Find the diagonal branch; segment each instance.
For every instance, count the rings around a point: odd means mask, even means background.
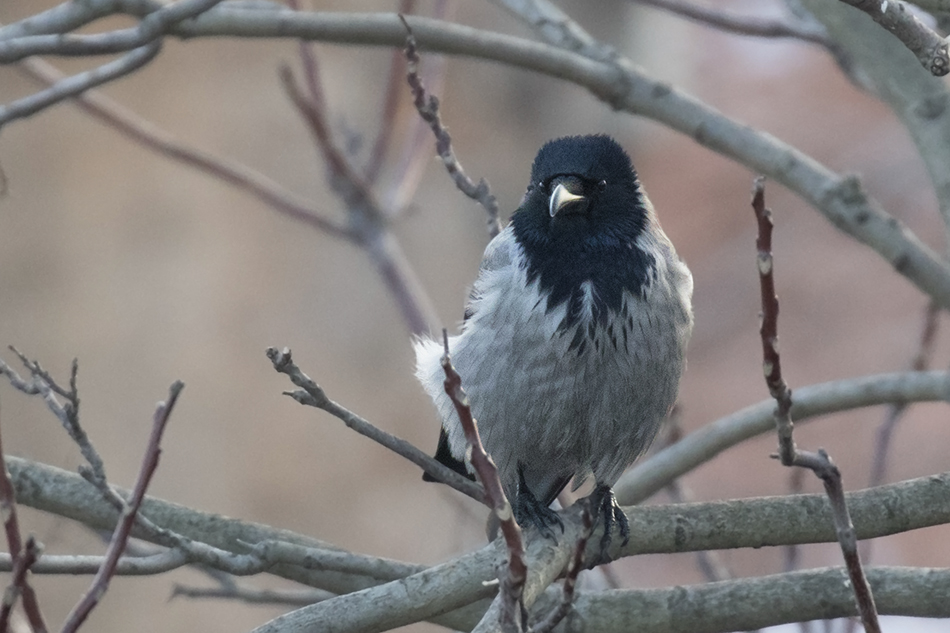
[[[117,79],[140,68],[156,57],[161,47],[161,40],[155,40],[117,59],[91,70],[64,79],[37,93],[0,107],[0,128],[11,121],[32,115],[54,104],[80,94],[89,89]]]
[[[269,348],[266,352],[276,371],[287,375],[300,390],[285,393],[301,404],[321,409],[343,421],[348,427],[378,443],[419,466],[427,473],[480,503],[485,503],[485,494],[482,486],[451,470],[408,442],[380,429],[328,398],[324,390],[298,368],[293,361],[290,350],[286,348],[280,352],[275,348]]]

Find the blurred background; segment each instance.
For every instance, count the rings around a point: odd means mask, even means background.
[[[153,154],[65,103],[2,130],[0,158],[8,189],[0,201],[0,352],[13,365],[10,343],[65,380],[71,359],[80,359],[81,421],[104,458],[113,484],[132,486],[146,444],[154,406],[176,378],[187,383],[166,435],[161,465],[149,493],[195,508],[294,530],[361,552],[429,565],[483,545],[485,511],[441,486],[421,482],[419,469],[345,428],[341,422],[280,395],[289,385],[264,356],[266,346],[290,346],[299,365],[339,403],[430,452],[439,432],[435,411],[414,379],[410,337],[389,293],[362,251],[293,221],[200,172]],[[489,180],[506,216],[519,204],[537,147],[556,135],[601,132],[615,136],[630,152],[665,228],[694,275],[696,327],[680,394],[685,433],[768,396],[761,374],[753,216],[749,204],[753,173],[648,120],[613,111],[581,88],[496,64],[448,58],[441,110],[467,174]],[[789,142],[838,172],[858,172],[867,190],[932,248],[943,252],[945,238],[929,181],[909,137],[887,108],[851,85],[824,51],[806,44],[730,36],[627,1],[558,3],[594,35],[627,54],[650,74],[685,90],[731,116]],[[785,376],[791,387],[906,368],[918,345],[927,300],[874,252],[840,233],[813,209],[775,183],[765,193],[775,216],[776,281],[781,302],[780,334]],[[329,217],[344,218],[306,128],[281,90],[276,68],[283,62],[300,68],[296,41],[169,40],[157,60],[104,92],[194,147],[246,163],[308,199]],[[487,238],[482,210],[456,190],[432,151],[411,204],[395,232],[445,326],[455,328]],[[194,570],[154,577],[118,579],[85,628],[90,631],[249,630],[284,609],[178,598],[169,602],[173,582],[210,587],[211,581]],[[377,131],[391,51],[318,44],[325,89],[339,137],[370,147]],[[788,490],[788,472],[768,457],[775,441],[766,436],[731,450],[683,479],[696,501],[783,493]],[[82,457],[41,402],[1,386],[3,444],[9,452],[75,471]],[[841,467],[848,490],[867,486],[874,440],[885,411],[879,407],[823,418],[799,429],[799,446],[827,449]],[[895,433],[887,480],[911,478],[950,469],[950,430],[944,405],[913,406]],[[945,526],[882,539],[876,543],[872,563],[950,567],[950,530]],[[625,586],[652,587],[703,581],[693,554],[627,558],[612,567]],[[96,537],[63,519],[23,510],[25,526],[53,553],[102,553]],[[39,577],[34,580],[48,621],[57,628],[90,579]],[[458,3],[453,19],[468,25],[532,37],[504,12],[488,3]],[[737,576],[776,573],[783,567],[781,550],[721,552]],[[38,89],[12,67],[0,67],[0,101],[7,102]],[[0,22],[9,23],[55,4],[52,0],[0,2]],[[781,2],[719,1],[705,4],[769,16],[782,16]],[[837,544],[803,547],[803,567],[839,564]],[[314,9],[393,11],[394,2],[315,2]],[[398,116],[397,140],[403,140],[415,114],[406,99]],[[948,336],[937,334],[935,367],[947,366]],[[385,199],[400,149],[393,149],[379,191]],[[75,72],[91,61],[54,59],[59,68]],[[249,581],[255,586],[290,586],[268,576]],[[819,492],[818,480],[806,475],[805,490]],[[418,13],[430,14],[432,2],[419,2]]]

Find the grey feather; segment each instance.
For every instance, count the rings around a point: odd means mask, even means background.
[[[448,340],[453,363],[461,376],[486,448],[496,463],[509,499],[518,496],[518,465],[523,466],[526,486],[548,504],[572,476],[576,486],[592,474],[598,484],[613,485],[624,471],[649,446],[676,399],[680,378],[685,366],[685,350],[692,328],[692,277],[657,222],[649,202],[644,196],[649,228],[637,237],[636,245],[654,259],[645,287],[637,296],[625,291],[620,312],[611,311],[607,327],[593,323],[594,285],[583,285],[584,309],[580,321],[566,331],[559,326],[565,318],[566,302],[548,311],[537,280],[528,283],[524,251],[509,226],[490,242],[485,252],[460,334]],[[466,444],[458,418],[443,388],[444,374],[440,364],[442,343],[426,338],[415,341],[417,377],[434,402],[446,430],[453,456],[465,460]],[[577,328],[590,333],[587,345],[571,347]]]

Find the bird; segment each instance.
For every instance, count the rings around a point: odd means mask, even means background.
[[[551,504],[572,479],[575,490],[593,476],[590,504],[604,518],[603,553],[610,544],[612,530],[618,529],[626,546],[630,526],[611,489],[621,475],[651,444],[677,397],[693,322],[691,273],[662,229],[627,152],[612,137],[598,134],[558,138],[542,145],[533,162],[529,186],[509,223],[487,246],[467,303],[459,334],[447,339],[452,362],[460,376],[485,448],[492,458],[519,525],[533,525],[543,534],[557,540],[552,527],[564,525]],[[442,424],[435,460],[474,480],[462,426],[443,385],[443,343],[426,336],[415,338],[416,376],[435,405]]]

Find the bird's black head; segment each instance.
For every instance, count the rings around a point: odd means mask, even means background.
[[[539,151],[533,164],[531,181],[521,205],[512,218],[513,231],[525,254],[529,282],[539,279],[542,292],[548,293],[547,311],[566,301],[570,302],[562,329],[575,324],[580,317],[583,283],[590,282],[597,298],[594,307],[595,320],[606,322],[608,310],[621,311],[624,290],[639,295],[655,267],[654,257],[639,248],[637,238],[652,226],[636,174],[629,157],[620,145],[606,135],[564,137],[548,142]]]

